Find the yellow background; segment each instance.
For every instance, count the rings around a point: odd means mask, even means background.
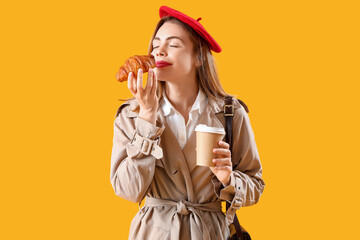
[[[201,22],[224,49],[220,54],[214,53],[222,83],[227,92],[236,95],[249,106],[251,123],[254,131],[264,171],[266,187],[258,205],[238,210],[240,221],[251,234],[254,240],[271,239],[359,239],[358,221],[359,211],[359,93],[359,7],[353,1],[146,1],[11,1],[0,3],[1,41],[0,101],[1,107],[1,175],[1,224],[0,239],[127,239],[130,222],[138,209],[137,204],[115,197],[109,178],[114,116],[120,104],[117,98],[130,97],[126,84],[117,82],[114,75],[127,57],[137,54],[146,54],[150,38],[159,19],[158,10],[161,5],[168,5],[195,18],[202,17]]]

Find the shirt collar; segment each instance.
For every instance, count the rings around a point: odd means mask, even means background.
[[[205,95],[207,100],[207,104],[203,104],[204,108],[203,111],[207,105],[214,114],[223,113],[224,107],[225,102],[223,98],[217,98],[209,97]],[[119,113],[120,115],[121,108],[127,105],[129,105],[129,110],[126,115],[129,118],[134,118],[138,116],[139,103],[137,101],[135,97],[134,97],[121,105],[119,108],[117,113],[115,117],[117,117]],[[234,109],[241,107],[241,105],[238,101],[234,101]],[[161,108],[161,104],[159,104],[158,111],[162,111]],[[160,100],[163,101],[163,98]]]
[[[203,90],[199,87],[198,95],[197,96],[195,102],[194,102],[190,111],[190,112],[193,111],[198,110],[200,115],[201,114],[202,114],[206,105],[207,104],[203,104],[203,101],[206,100],[206,95]],[[163,97],[160,104],[161,104],[161,108],[163,112],[164,116],[165,116],[169,115],[173,110],[175,112],[176,110],[170,102],[167,97],[164,90],[163,91]]]

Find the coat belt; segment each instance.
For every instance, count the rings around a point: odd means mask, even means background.
[[[191,238],[198,239],[211,239],[210,235],[209,230],[203,216],[202,211],[217,212],[222,211],[222,207],[220,201],[208,203],[194,203],[184,200],[178,202],[174,201],[150,197],[146,197],[144,207],[152,207],[163,206],[176,207],[176,212],[175,210],[172,219],[173,223],[170,230],[171,234],[171,239],[180,239],[180,230],[181,224],[179,215],[187,215],[193,213],[194,216],[190,217],[190,221],[194,221],[194,224],[198,227],[190,232],[196,236],[191,235]],[[189,226],[194,226],[191,222]]]

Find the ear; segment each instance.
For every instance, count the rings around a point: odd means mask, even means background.
[[[201,60],[200,62],[200,58],[197,57],[195,61],[195,66],[198,67],[202,65]]]

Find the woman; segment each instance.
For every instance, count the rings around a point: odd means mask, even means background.
[[[194,127],[199,123],[214,127],[224,127],[224,97],[229,95],[225,93],[218,79],[211,51],[221,52],[221,48],[199,23],[200,19],[195,20],[176,10],[163,6],[160,9],[160,19],[150,43],[149,54],[154,55],[157,66],[156,72],[150,68],[146,88],[142,84],[142,69],[138,72],[136,80],[131,73],[128,78],[128,87],[134,97],[119,107],[115,120],[110,179],[116,195],[133,202],[140,202],[146,197],[144,206],[136,215],[131,224],[129,239],[229,239],[228,224],[232,222],[236,209],[257,203],[265,186],[262,176],[262,169],[250,121],[244,107],[237,101],[233,101],[235,108],[233,124],[233,149],[231,153],[228,144],[220,140],[219,147],[213,149],[215,167],[196,166],[195,137]],[[221,201],[227,201],[232,204],[225,217],[221,208]]]

